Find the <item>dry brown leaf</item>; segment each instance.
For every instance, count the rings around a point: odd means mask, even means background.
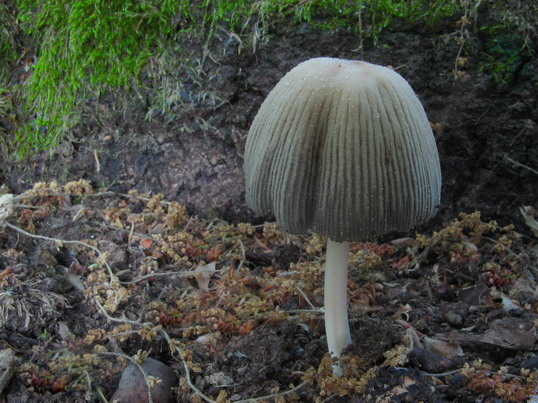
[[[196,280],[198,286],[201,291],[205,292],[209,292],[209,284],[212,277],[216,270],[216,265],[214,261],[210,263],[202,266],[197,267],[194,272],[194,276]]]

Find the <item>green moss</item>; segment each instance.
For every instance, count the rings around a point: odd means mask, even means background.
[[[491,38],[486,45],[485,61],[482,64],[480,70],[491,74],[494,80],[500,87],[504,87],[511,83],[517,70],[522,66],[524,57],[526,53],[519,36],[505,33]]]
[[[138,84],[143,72],[148,73],[147,64],[165,55],[175,54],[185,36],[195,36],[209,43],[219,28],[239,34],[247,47],[278,24],[307,23],[311,28],[333,31],[341,29],[357,32],[362,39],[371,37],[374,42],[382,31],[398,21],[414,24],[418,27],[434,26],[444,19],[461,14],[465,2],[453,0],[257,0],[77,0],[66,1],[53,0],[18,0],[22,30],[33,38],[37,49],[37,60],[32,75],[24,85],[25,102],[22,114],[25,123],[17,133],[19,153],[25,155],[41,150],[53,148],[80,120],[82,103],[86,100],[98,98],[103,92],[127,91]],[[0,30],[0,52],[5,41]]]
[[[300,18],[309,21],[318,16],[324,17],[317,25],[322,28],[331,30],[352,27],[358,32],[370,37],[375,41],[382,30],[388,27],[397,19],[413,24],[420,24],[431,27],[438,23],[441,19],[453,16],[461,10],[459,3],[451,0],[417,0],[413,1],[405,0],[367,0],[352,2],[345,0],[320,0],[309,2],[301,8]]]
[[[7,153],[10,145],[10,142],[4,127],[5,122],[9,119],[12,119],[13,113],[13,104],[11,99],[11,95],[9,90],[0,86],[0,153]]]
[[[0,153],[7,153],[13,140],[8,134],[7,128],[13,125],[16,120],[15,106],[13,100],[16,96],[17,88],[9,86],[10,73],[18,57],[17,27],[16,20],[16,13],[12,3],[10,0],[0,3]]]
[[[6,84],[9,72],[10,64],[16,60],[17,56],[17,45],[15,36],[16,34],[16,25],[15,16],[12,8],[7,5],[6,3],[0,4],[0,59],[3,63],[0,63],[0,85]]]
[[[144,66],[152,55],[158,53],[169,36],[176,32],[175,19],[178,15],[185,19],[189,18],[189,1],[134,0],[120,1],[89,0],[59,1],[23,0],[20,5],[22,23],[27,33],[33,36],[39,44],[38,61],[35,65],[32,77],[25,83],[28,100],[26,113],[30,123],[17,133],[21,153],[25,154],[55,146],[64,134],[77,123],[77,107],[84,98],[97,95],[108,88],[128,88],[137,80]]]
[[[534,52],[531,43],[537,39],[538,13],[538,2],[509,1],[493,0],[490,5],[489,10],[488,24],[478,28],[482,34],[484,46],[480,68],[480,72],[490,74],[497,85],[501,88],[507,87],[513,80],[516,74],[524,65],[525,61],[531,58]]]

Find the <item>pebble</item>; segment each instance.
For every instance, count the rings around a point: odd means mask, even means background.
[[[450,310],[451,311],[447,311],[444,315],[444,318],[450,325],[455,327],[459,327],[463,326],[464,321],[462,316],[459,314],[455,312]]]
[[[137,366],[131,362],[125,369],[122,375],[117,390],[109,401],[116,403],[145,403],[149,402],[147,386],[143,375]],[[161,379],[151,390],[151,398],[153,403],[166,403],[170,401],[171,388],[177,385],[178,381],[176,376],[172,369],[165,364],[155,359],[147,358],[141,365],[147,375]]]
[[[415,346],[409,354],[409,358],[412,363],[423,370],[430,373],[435,373],[444,372],[453,368],[456,364],[450,359],[442,356],[442,355],[433,353],[425,349]]]
[[[8,383],[15,370],[18,365],[18,360],[15,355],[11,349],[7,349],[3,350],[0,350],[0,395],[5,387]]]
[[[531,358],[526,360],[522,363],[521,367],[525,369],[537,369],[538,367],[538,357],[533,357]]]

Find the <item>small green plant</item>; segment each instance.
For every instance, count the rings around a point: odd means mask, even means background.
[[[51,335],[51,334],[48,329],[45,329],[41,332],[40,337],[42,340],[46,340],[50,339]]]
[[[522,59],[525,52],[523,47],[517,37],[512,34],[502,34],[491,39],[487,45],[486,60],[481,67],[481,72],[489,72],[492,76],[494,80],[499,86],[503,87],[509,84],[512,80],[515,73],[522,64]]]
[[[480,72],[488,72],[500,88],[506,87],[512,82],[517,71],[523,66],[525,59],[531,58],[535,51],[533,45],[538,37],[538,2],[515,1],[508,3],[498,0],[494,0],[490,6],[489,25],[483,25],[479,29],[485,37],[484,56],[480,68]]]

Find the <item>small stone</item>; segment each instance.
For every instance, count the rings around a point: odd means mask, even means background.
[[[464,321],[462,316],[459,314],[453,311],[447,311],[444,315],[445,320],[451,325],[455,327],[459,327],[463,326]]]
[[[526,360],[522,363],[521,367],[525,369],[538,369],[538,357],[533,357],[531,358]]]
[[[465,288],[461,289],[458,293],[459,299],[469,305],[480,305],[482,301],[481,300],[482,296],[487,289],[487,287],[482,284],[478,284]]]
[[[147,384],[142,373],[137,366],[132,363],[125,368],[116,391],[110,400],[111,403],[132,403],[130,402],[144,403],[149,402]],[[170,401],[171,388],[177,384],[177,377],[170,367],[163,363],[154,359],[148,358],[140,365],[149,377],[158,378],[151,388],[151,398],[153,403],[166,403]]]
[[[48,266],[54,266],[58,264],[58,262],[56,258],[53,254],[50,249],[46,249],[42,250],[37,258],[37,263],[41,265]]]
[[[444,372],[453,368],[455,365],[454,361],[439,354],[434,353],[422,348],[415,346],[408,356],[411,363],[412,363],[423,370],[430,373],[435,373]]]
[[[15,370],[18,365],[18,360],[12,350],[8,349],[0,350],[0,396],[3,390],[8,383]]]

